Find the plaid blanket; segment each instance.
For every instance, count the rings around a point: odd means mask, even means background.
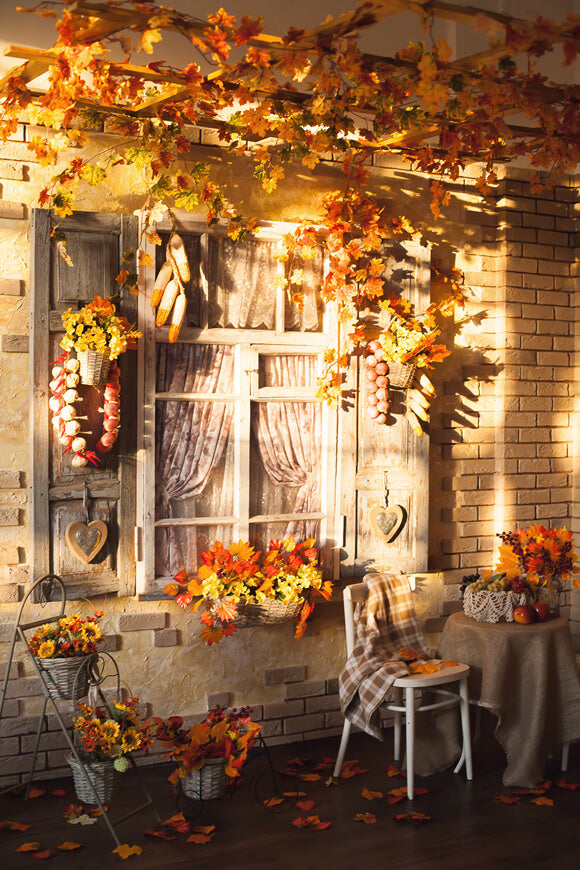
[[[368,598],[363,605],[357,604],[355,612],[356,639],[353,651],[339,676],[339,695],[342,712],[354,725],[382,740],[378,710],[380,704],[387,701],[394,679],[409,673],[409,669],[399,654],[400,647],[409,648],[417,653],[420,658],[429,659],[431,656],[417,623],[409,581],[405,575],[369,574],[364,578],[369,590]]]

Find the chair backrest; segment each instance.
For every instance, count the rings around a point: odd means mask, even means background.
[[[354,612],[355,604],[364,602],[368,596],[368,588],[365,582],[362,582],[345,587],[343,591],[343,599],[345,619],[346,649],[347,660],[353,651],[355,642],[355,635]]]

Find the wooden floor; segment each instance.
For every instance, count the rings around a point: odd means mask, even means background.
[[[192,833],[196,826],[216,826],[211,842],[201,845],[186,842],[188,834],[167,829],[176,839],[164,840],[145,834],[146,829],[160,830],[150,807],[115,826],[121,842],[142,847],[142,855],[131,856],[129,866],[142,869],[199,867],[205,870],[272,870],[315,870],[381,868],[392,870],[488,870],[492,868],[570,870],[580,868],[580,791],[556,786],[560,773],[555,762],[548,762],[546,772],[555,782],[545,796],[553,800],[553,806],[532,804],[535,795],[522,794],[518,803],[502,804],[495,799],[512,791],[502,786],[503,755],[491,736],[491,721],[475,749],[475,780],[471,783],[450,771],[417,781],[429,794],[390,806],[385,799],[389,790],[405,785],[402,776],[387,777],[386,766],[392,762],[390,742],[380,743],[364,735],[353,735],[347,755],[367,771],[327,788],[328,765],[338,749],[338,738],[271,749],[279,792],[304,792],[303,800],[314,801],[314,808],[299,809],[294,797],[268,809],[262,803],[275,792],[264,754],[255,757],[247,766],[244,781],[227,799],[206,802],[199,814],[199,803],[184,807]],[[0,796],[0,821],[17,821],[31,826],[24,832],[0,828],[0,870],[16,870],[38,866],[32,854],[15,851],[24,843],[34,842],[51,851],[50,868],[106,868],[121,861],[110,833],[102,818],[91,826],[71,825],[62,817],[67,804],[76,801],[71,779],[37,783],[47,792],[26,802],[21,794]],[[162,820],[168,819],[181,808],[166,778],[170,768],[159,766],[142,770],[145,784],[150,789]],[[125,774],[109,811],[113,823],[140,800],[136,773]],[[563,778],[569,783],[580,782],[580,743],[571,748],[569,771]],[[333,824],[325,830],[295,827],[291,820],[314,815]],[[413,811],[432,817],[426,822],[397,822],[395,816]],[[67,840],[83,844],[77,851],[59,852],[57,847]],[[354,820],[357,814],[375,813],[377,823],[368,825]],[[361,794],[363,787],[384,794],[383,799],[368,801]],[[321,779],[301,779],[302,774],[320,773]],[[67,796],[53,796],[52,790],[66,788]]]

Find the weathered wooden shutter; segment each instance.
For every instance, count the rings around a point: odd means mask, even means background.
[[[396,421],[390,425],[378,425],[367,417],[363,403],[365,367],[363,358],[353,359],[348,383],[360,398],[355,407],[343,415],[341,494],[341,509],[345,524],[344,547],[341,571],[343,576],[363,574],[378,567],[395,572],[411,573],[426,570],[428,553],[429,455],[428,431],[418,438],[411,430],[404,417],[405,403],[404,391],[391,389],[391,415]],[[413,302],[417,313],[421,313],[429,305],[430,273],[430,249],[415,243],[408,243],[396,254],[391,283]],[[406,522],[396,539],[388,543],[373,531],[369,519],[373,504],[385,505],[385,481],[387,485],[389,505],[401,505],[406,515]]]
[[[135,441],[137,358],[135,350],[120,356],[121,380],[121,426],[119,438],[113,450],[104,457],[99,467],[74,468],[54,436],[48,404],[52,363],[62,352],[59,344],[63,334],[61,314],[69,308],[75,309],[92,300],[95,294],[106,297],[116,294],[118,289],[115,279],[119,271],[122,252],[136,247],[138,230],[136,217],[79,212],[65,219],[57,219],[47,210],[33,210],[31,224],[31,379],[32,391],[31,414],[32,437],[31,476],[31,560],[33,581],[51,571],[61,576],[66,583],[68,598],[115,593],[125,595],[133,593],[135,584],[134,540],[135,518]],[[86,564],[70,551],[65,541],[65,529],[71,521],[86,522],[85,498],[89,521],[100,520],[107,524],[108,536],[105,546],[92,562]],[[74,265],[70,266],[59,256],[49,234],[56,225],[66,234],[68,250]],[[136,322],[136,306],[132,297],[128,295],[121,300],[118,312]],[[99,403],[101,398],[95,387],[86,387],[85,405]]]

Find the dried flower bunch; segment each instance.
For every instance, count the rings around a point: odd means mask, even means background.
[[[81,759],[97,762],[114,759],[116,771],[124,772],[128,766],[126,755],[134,751],[148,749],[152,744],[152,723],[146,720],[142,722],[137,711],[138,698],[132,697],[125,703],[115,702],[94,708],[79,702],[80,715],[73,720],[73,728],[80,734],[82,747],[79,752]]]
[[[176,716],[164,720],[153,716],[153,721],[156,725],[155,736],[163,747],[170,750],[164,758],[176,761],[178,766],[169,778],[170,782],[176,783],[192,771],[201,769],[209,758],[226,758],[225,772],[228,777],[235,778],[239,775],[250,749],[260,733],[261,726],[251,720],[252,708],[246,707],[228,712],[224,707],[218,705],[210,711],[204,720],[187,731],[182,728],[183,718]]]
[[[40,659],[67,658],[78,656],[90,655],[97,652],[97,644],[102,638],[101,628],[99,623],[105,613],[101,611],[95,611],[93,616],[84,618],[77,614],[73,614],[67,617],[62,617],[57,621],[41,625],[35,632],[28,642],[29,648],[33,655]]]
[[[115,306],[110,299],[105,299],[96,294],[93,301],[76,312],[69,308],[62,316],[63,323],[65,330],[65,336],[60,343],[66,352],[73,350],[80,352],[91,350],[102,352],[108,351],[112,361],[128,349],[135,346],[136,339],[141,338],[142,333],[132,328],[131,324],[124,317],[120,317],[115,314]]]
[[[227,548],[219,541],[201,555],[202,564],[196,577],[182,571],[174,577],[175,582],[166,585],[165,594],[174,595],[178,604],[185,609],[191,604],[194,612],[203,602],[207,604],[200,617],[205,626],[200,636],[210,645],[218,642],[225,636],[230,636],[236,629],[235,621],[239,604],[263,604],[271,599],[285,604],[304,602],[296,631],[297,639],[304,633],[306,622],[314,607],[308,597],[310,592],[328,599],[332,592],[332,582],[322,580],[313,538],[297,544],[291,537],[282,541],[271,540],[267,552],[258,551],[247,542],[238,541]]]
[[[431,303],[422,315],[415,315],[413,304],[397,294],[392,294],[388,300],[379,300],[379,306],[390,314],[389,321],[378,337],[386,362],[406,363],[413,362],[419,367],[433,368],[433,363],[439,362],[451,353],[445,345],[435,343],[440,331],[435,324],[437,311],[444,316],[452,316],[455,305],[447,300],[441,304]]]

